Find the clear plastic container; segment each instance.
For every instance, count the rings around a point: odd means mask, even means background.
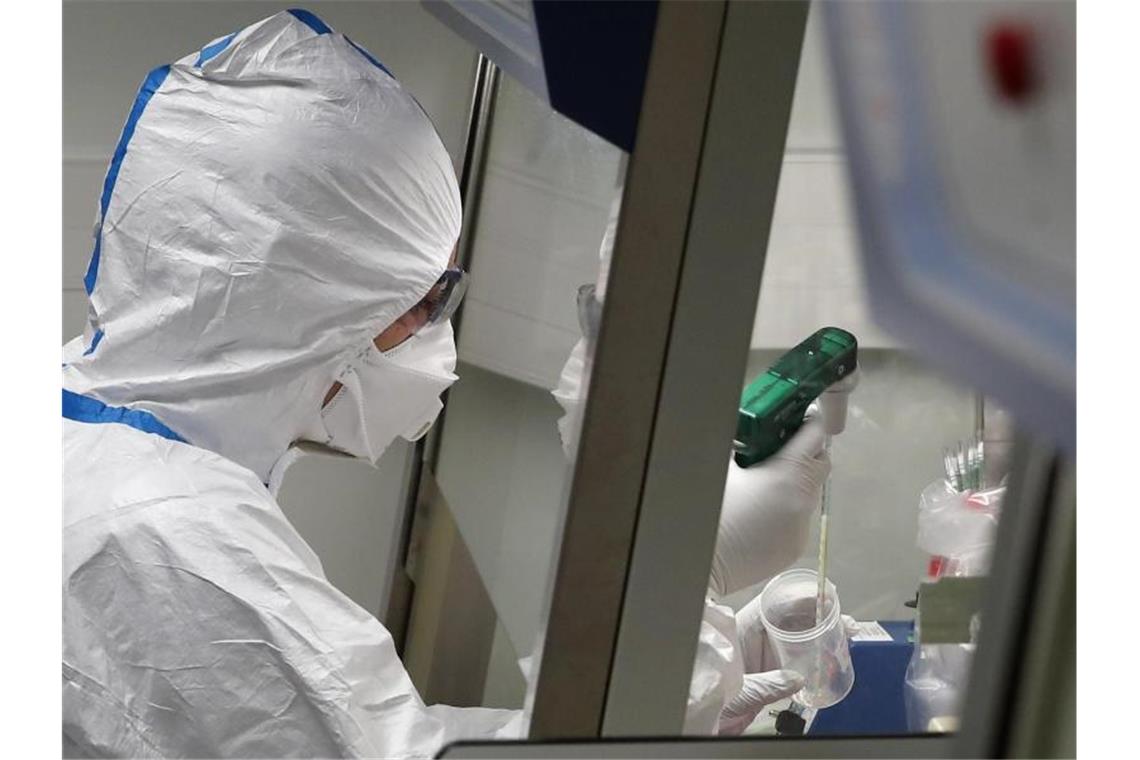
[[[815,616],[818,574],[811,569],[793,569],[776,576],[763,589],[760,602],[762,621],[783,668],[796,671],[805,678],[805,686],[795,697],[796,701],[813,708],[826,708],[843,700],[853,687],[855,675],[849,653],[847,636],[841,619],[840,606],[835,587],[829,580],[826,584],[826,595],[821,622],[817,626]]]

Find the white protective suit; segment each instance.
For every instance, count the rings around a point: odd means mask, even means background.
[[[111,163],[102,194],[92,262],[85,281],[90,297],[90,328],[65,348],[64,411],[63,735],[67,756],[171,757],[427,757],[455,737],[514,736],[520,722],[512,711],[424,706],[381,624],[330,584],[314,554],[285,518],[267,487],[291,443],[313,425],[328,389],[381,331],[425,295],[446,266],[461,227],[460,197],[449,156],[420,105],[371,56],[306,12],[282,12],[150,74],[142,86]]]

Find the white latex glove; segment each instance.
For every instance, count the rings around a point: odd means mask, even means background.
[[[722,735],[739,735],[750,725],[764,708],[774,703],[791,697],[803,687],[803,679],[800,674],[789,670],[777,670],[766,672],[745,674],[743,687],[739,693],[729,701],[721,712],[718,733]]]
[[[830,459],[824,450],[826,435],[821,419],[813,418],[807,420],[781,450],[764,462],[749,468],[741,468],[730,462],[709,586],[717,595],[727,595],[763,581],[790,566],[804,552],[813,516],[820,507],[821,488],[830,470]]]

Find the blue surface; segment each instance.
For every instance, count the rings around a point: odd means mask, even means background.
[[[850,651],[855,674],[854,686],[846,698],[836,705],[819,711],[808,732],[809,735],[898,734],[908,732],[903,692],[905,675],[914,647],[908,640],[913,631],[913,621],[878,621],[893,639],[889,642],[851,642]]]

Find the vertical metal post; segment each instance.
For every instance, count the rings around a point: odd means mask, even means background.
[[[752,2],[733,0],[728,2],[684,247],[683,260],[654,422],[653,433],[608,692],[603,732],[604,736],[677,735],[682,730],[735,422],[778,187],[808,11],[808,2]]]
[[[637,515],[668,340],[724,14],[724,2],[669,2],[660,4],[641,109],[635,150],[630,157],[598,343],[594,352],[579,447],[542,646],[538,679],[529,697],[531,738],[596,737],[601,733],[608,686]]]
[[[660,7],[635,149],[630,160],[601,327],[533,708],[531,738],[642,734],[675,735],[681,731],[739,393],[776,192],[807,13],[807,2],[664,3]]]
[[[1054,583],[1042,584],[1051,561],[1064,561],[1073,524],[1058,518],[1071,504],[1072,496],[1065,497],[1056,450],[1022,438],[1016,443],[1014,468],[1000,521],[981,620],[982,630],[963,702],[961,729],[955,738],[953,757],[1001,757],[1007,755],[1016,725],[1017,707],[1033,697],[1023,692],[1030,663],[1027,645],[1036,639],[1034,628],[1062,592],[1065,580],[1063,573],[1054,573]],[[1065,621],[1064,614],[1056,614],[1053,619]],[[1056,667],[1069,667],[1063,660]]]
[[[1056,501],[1048,528],[1049,534],[1034,587],[1035,595],[1028,638],[1019,649],[1024,661],[1011,716],[1011,728],[1002,754],[1012,757],[1076,757],[1076,522],[1075,467],[1070,463],[1060,468],[1056,491]]]

